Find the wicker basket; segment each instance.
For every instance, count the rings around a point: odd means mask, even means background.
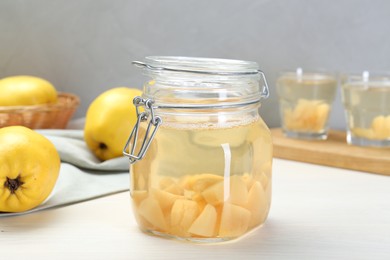
[[[58,98],[57,103],[53,104],[26,106],[0,106],[0,127],[16,125],[22,125],[34,129],[62,129],[66,128],[68,122],[73,115],[80,103],[79,97],[73,94],[67,93],[58,93]]]

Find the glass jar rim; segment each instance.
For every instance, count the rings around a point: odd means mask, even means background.
[[[337,74],[335,71],[322,69],[309,69],[305,70],[300,67],[298,67],[295,71],[293,70],[284,70],[280,72],[279,71],[279,75],[278,79],[287,79],[308,80],[316,80],[320,81],[325,80],[332,80],[336,81],[337,79]]]
[[[146,56],[144,62],[137,61],[133,61],[133,64],[139,67],[147,68],[149,70],[158,72],[159,71],[184,72],[191,73],[199,73],[204,74],[233,76],[240,75],[248,75],[259,74],[261,72],[257,63],[252,61],[229,59],[211,58],[195,57],[173,56]]]
[[[348,85],[358,87],[366,87],[364,88],[375,86],[386,87],[390,87],[390,73],[388,72],[374,72],[364,71],[360,73],[353,72],[355,73],[348,73],[344,72],[340,74],[340,79],[341,85],[342,87],[346,85]]]

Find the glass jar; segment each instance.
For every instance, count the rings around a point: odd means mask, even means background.
[[[262,225],[266,219],[270,208],[271,195],[272,143],[269,129],[259,115],[260,99],[268,97],[268,87],[263,73],[255,62],[219,59],[179,57],[146,57],[145,62],[133,62],[136,66],[141,67],[149,80],[145,83],[142,97],[135,97],[134,102],[137,109],[138,120],[124,149],[124,154],[130,158],[130,173],[131,179],[130,192],[136,219],[142,231],[160,236],[195,242],[219,242],[237,238]]]
[[[347,135],[346,139],[348,144],[360,146],[369,146],[381,148],[390,148],[390,74],[384,73],[371,73],[367,70],[360,74],[354,73],[346,74],[342,74],[341,79],[341,94],[342,100],[345,110],[347,125]]]
[[[310,71],[303,71],[301,67],[294,72],[290,71],[281,73],[276,83],[280,106],[280,111],[282,127],[284,134],[288,137],[296,138],[324,140],[328,138],[329,122],[329,118],[337,87],[337,80],[334,73],[314,70]]]

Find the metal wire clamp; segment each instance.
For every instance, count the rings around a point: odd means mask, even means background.
[[[133,99],[133,103],[136,107],[137,121],[129,137],[123,150],[123,155],[129,158],[130,163],[132,164],[142,159],[145,155],[158,129],[162,122],[162,120],[159,116],[155,116],[153,104],[154,103],[152,99],[144,99],[138,96]],[[139,150],[137,155],[135,151],[138,141],[140,124],[148,120],[149,116],[151,117],[148,123],[143,141]],[[144,106],[146,111],[140,112],[139,107]]]

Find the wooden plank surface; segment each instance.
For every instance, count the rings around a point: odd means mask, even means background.
[[[377,174],[390,175],[390,148],[373,148],[348,145],[345,138],[345,132],[332,130],[330,132],[327,140],[305,140],[289,138],[285,137],[280,128],[275,128],[270,130],[273,138],[274,150],[274,157],[279,158],[322,165],[368,172]]]

